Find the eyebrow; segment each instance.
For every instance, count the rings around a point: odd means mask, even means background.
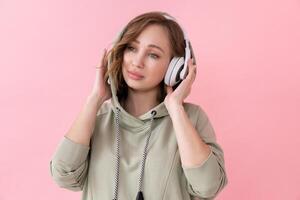
[[[163,49],[160,47],[154,44],[149,44],[148,47],[157,48],[158,49],[164,53],[165,53]],[[139,41],[135,39],[134,41],[133,39],[133,42],[140,43],[140,41]]]

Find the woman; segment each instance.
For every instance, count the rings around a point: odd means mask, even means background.
[[[123,30],[112,48],[108,53],[104,50],[101,62],[96,68],[96,79],[91,93],[88,97],[85,105],[70,129],[60,143],[50,163],[51,174],[56,183],[60,186],[74,191],[83,190],[82,200],[98,199],[119,199],[123,200],[142,199],[186,200],[195,198],[206,199],[212,199],[227,185],[227,179],[222,148],[216,141],[216,137],[212,126],[203,109],[198,105],[183,102],[189,94],[196,75],[196,65],[192,63],[192,59],[188,59],[188,73],[185,78],[173,87],[165,85],[164,79],[170,62],[173,57],[183,56],[185,52],[184,32],[176,22],[166,17],[167,13],[157,12],[149,12],[140,15],[131,20]],[[110,85],[106,84],[109,78]]]

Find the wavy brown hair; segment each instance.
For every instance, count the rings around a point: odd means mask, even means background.
[[[137,38],[142,31],[148,26],[153,24],[160,25],[166,29],[168,34],[169,41],[171,48],[171,58],[174,56],[184,56],[184,51],[185,45],[183,32],[178,23],[173,20],[167,19],[163,15],[169,15],[165,12],[153,11],[138,15],[129,22],[122,31],[121,36],[115,43],[108,53],[110,58],[110,66],[105,75],[105,80],[107,80],[110,73],[116,88],[116,90],[119,101],[120,102],[126,99],[128,94],[128,87],[123,77],[121,66],[122,68],[123,58],[124,52],[130,42]],[[160,83],[160,92],[157,98],[158,102],[162,102],[166,95],[164,79]],[[180,82],[172,88],[174,89],[178,86]]]

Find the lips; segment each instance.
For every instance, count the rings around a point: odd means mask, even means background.
[[[130,71],[127,72],[133,76],[137,77],[138,78],[143,78],[144,76],[136,72]]]

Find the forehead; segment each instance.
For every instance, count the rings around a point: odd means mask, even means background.
[[[169,53],[170,51],[170,42],[168,32],[166,28],[160,25],[155,25],[157,24],[153,25],[148,25],[139,35],[136,39],[136,40],[140,41],[140,43],[147,46],[150,45],[155,45],[161,47],[165,52]]]

